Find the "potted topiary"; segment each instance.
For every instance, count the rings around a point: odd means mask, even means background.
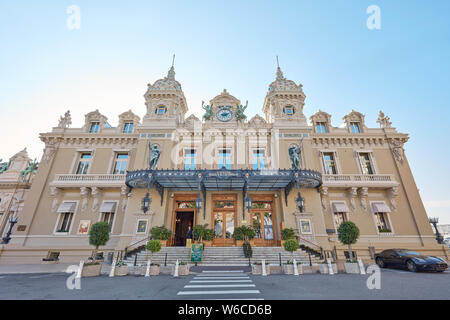
[[[192,231],[193,239],[195,243],[202,243],[205,234],[205,230],[207,229],[208,224],[203,224],[205,225],[197,225],[193,227]]]
[[[294,269],[293,268],[294,252],[296,252],[299,246],[297,241],[296,240],[291,238],[292,239],[287,239],[283,244],[284,249],[289,252],[291,253],[291,259],[292,263],[290,264],[286,264],[285,267],[285,273],[289,274],[293,274]],[[291,272],[292,269],[292,273],[287,273],[290,272]]]
[[[187,262],[183,261],[182,261],[180,262],[179,263],[178,273],[180,276],[185,275],[189,275],[190,267]]]
[[[293,260],[287,260],[287,261],[283,266],[283,268],[284,274],[294,275],[294,267]],[[298,273],[301,274],[303,274],[303,269],[302,264],[300,261],[296,261]]]
[[[99,276],[101,272],[101,267],[102,267],[101,263],[97,259],[97,252],[99,247],[106,245],[109,239],[110,227],[107,222],[98,222],[93,224],[89,232],[89,244],[95,247],[92,253],[92,256],[90,261],[84,263],[82,271],[82,277]]]
[[[153,240],[160,240],[161,242],[161,246],[166,246],[167,244],[167,240],[169,240],[172,232],[163,225],[161,226],[153,227],[151,230],[151,235]]]
[[[128,274],[128,267],[124,261],[122,260],[118,260],[120,261],[117,261],[115,266],[114,273],[115,276],[123,276]]]
[[[151,261],[152,254],[158,252],[161,250],[162,245],[160,240],[149,240],[145,246],[146,250],[146,257],[148,262],[148,251],[150,251],[151,252],[150,257],[150,261]],[[160,271],[160,265],[156,263],[151,262],[150,267],[150,275],[159,275]],[[141,274],[145,275],[146,273],[146,266],[145,264],[141,271]]]
[[[360,273],[359,267],[357,261],[353,256],[351,245],[356,243],[360,232],[358,227],[351,221],[345,221],[340,224],[338,231],[338,238],[341,243],[348,246],[349,253],[349,257],[344,264],[345,269],[346,273],[356,273],[356,274]]]
[[[235,238],[236,246],[241,246],[243,245],[245,240],[245,236],[244,231],[242,227],[237,227],[234,229],[233,236],[234,240]]]
[[[212,240],[214,239],[215,233],[213,229],[206,229],[205,227],[203,234],[203,242],[204,246],[212,246]]]
[[[284,228],[281,233],[282,238],[281,242],[281,246],[284,246],[285,241],[291,239],[295,239],[295,233],[293,229],[291,228]]]

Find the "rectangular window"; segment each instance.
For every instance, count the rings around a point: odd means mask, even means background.
[[[167,112],[167,108],[164,106],[159,106],[156,110],[156,114],[161,115],[166,113]]]
[[[359,122],[350,122],[350,128],[352,133],[360,133],[360,126]]]
[[[338,228],[339,228],[340,224],[343,222],[347,221],[346,213],[344,212],[334,212],[334,217],[335,227]]]
[[[123,133],[132,133],[133,131],[133,123],[131,122],[125,122],[124,126]]]
[[[59,220],[57,230],[56,232],[63,233],[68,233],[70,229],[73,217],[73,212],[63,212],[60,217]]]
[[[125,174],[126,172],[127,165],[128,159],[128,154],[126,153],[117,153],[115,158],[113,174]]]
[[[76,174],[87,174],[91,159],[91,153],[81,153],[76,172]]]
[[[325,173],[328,174],[337,174],[336,163],[335,164],[334,154],[331,152],[326,152],[328,153],[323,153],[323,158]]]
[[[112,230],[112,226],[114,221],[114,212],[103,212],[101,221],[103,222],[107,222],[109,224],[110,230]]]
[[[90,126],[89,133],[97,133],[99,129],[100,122],[90,122]]]
[[[227,169],[231,169],[231,150],[229,149],[219,149],[218,154],[218,169],[222,169],[224,167]]]
[[[379,233],[391,233],[392,231],[391,227],[389,223],[389,220],[386,213],[382,212],[375,212],[374,214],[377,227]]]
[[[302,234],[312,234],[311,221],[308,219],[300,219],[300,223],[301,231]]]
[[[253,149],[252,166],[254,170],[261,169],[265,169],[265,153],[264,149],[255,149],[254,151]]]
[[[138,220],[137,229],[137,233],[146,233],[147,227],[147,222],[149,221],[145,220]]]
[[[294,113],[293,108],[294,107],[287,106],[289,107],[285,107],[285,113],[288,115],[292,115]]]
[[[316,125],[316,132],[319,133],[324,133],[328,132],[326,130],[326,123],[324,122],[317,122]]]
[[[197,167],[197,159],[196,150],[194,149],[185,149],[184,152],[184,169],[187,170],[195,170]]]
[[[372,165],[369,153],[359,153],[359,157],[362,171],[363,174],[369,175],[374,174],[374,170]]]

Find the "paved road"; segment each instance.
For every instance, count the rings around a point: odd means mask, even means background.
[[[450,299],[450,270],[443,273],[410,273],[406,271],[383,269],[381,273],[381,289],[369,290],[366,285],[366,281],[369,275],[354,275],[346,274],[330,275],[310,274],[297,277],[285,275],[272,275],[265,277],[248,275],[246,270],[240,271],[235,269],[230,272],[219,272],[216,268],[215,272],[200,272],[195,275],[177,278],[167,275],[146,278],[132,275],[121,277],[110,278],[105,275],[98,277],[81,279],[81,290],[67,290],[66,281],[69,275],[61,273],[37,274],[8,274],[0,275],[0,299],[169,299],[273,299],[278,300],[301,299]],[[233,291],[233,293],[224,293],[224,291]],[[191,293],[196,291],[204,291],[200,293]]]

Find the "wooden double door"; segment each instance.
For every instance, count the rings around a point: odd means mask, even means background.
[[[211,212],[212,219],[212,227],[213,225],[215,235],[213,241],[213,245],[220,246],[232,246],[235,242],[233,236],[234,230],[236,226],[237,221],[236,217],[237,201],[237,197],[235,194],[225,195],[212,195],[212,214]]]
[[[256,197],[252,202],[252,208],[250,214],[250,223],[251,227],[255,230],[256,235],[254,239],[254,244],[257,246],[272,246],[276,245],[276,229],[275,212],[273,206],[273,202],[271,198],[265,197]]]

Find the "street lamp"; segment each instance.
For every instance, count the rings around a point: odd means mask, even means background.
[[[4,236],[2,239],[2,244],[8,244],[11,239],[10,234],[11,236],[13,226],[18,222],[18,217],[16,217],[10,216],[8,220],[10,224],[9,230],[8,231],[5,238]]]
[[[304,200],[301,196],[299,191],[298,194],[298,195],[296,199],[297,206],[301,214],[303,212],[304,204]]]
[[[150,197],[149,192],[147,192],[145,196],[142,200],[142,210],[145,214],[148,211],[152,200]]]
[[[195,200],[195,205],[198,210],[202,208],[202,197],[201,199],[200,194],[198,194],[197,198]]]
[[[252,206],[252,200],[247,192],[247,196],[245,200],[246,207],[248,210],[249,213]]]
[[[439,244],[442,244],[443,242],[443,237],[440,233],[438,229],[437,225],[439,221],[440,220],[436,217],[431,217],[433,218],[429,218],[429,222],[433,225],[435,229],[436,239]]]

